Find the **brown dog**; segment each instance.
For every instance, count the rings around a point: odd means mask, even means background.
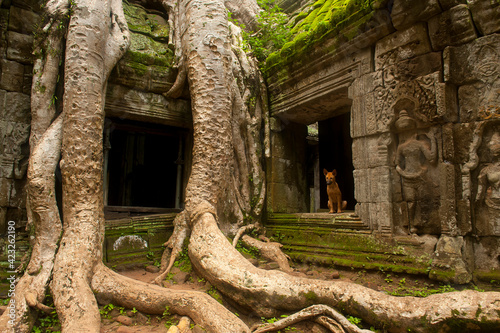
[[[333,214],[336,207],[336,213],[341,213],[342,209],[346,209],[347,201],[342,201],[342,195],[338,185],[335,178],[337,173],[335,168],[332,172],[328,172],[327,169],[324,169],[323,172],[324,173],[327,185],[328,202],[329,214]]]

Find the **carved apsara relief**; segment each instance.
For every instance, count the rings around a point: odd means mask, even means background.
[[[440,212],[440,194],[439,171],[437,167],[438,153],[436,133],[436,128],[421,127],[426,124],[416,120],[416,110],[408,110],[404,108],[395,110],[393,125],[396,145],[394,155],[394,166],[401,180],[396,184],[401,184],[402,208],[402,215],[403,221],[399,221],[396,227],[398,233],[423,234],[439,234],[441,229],[439,216]],[[399,100],[399,105],[412,105],[411,101]]]
[[[474,232],[480,236],[500,236],[500,121],[496,120],[485,122],[481,122],[475,132],[470,151],[469,161],[462,166],[462,175],[463,197],[470,200],[472,209]]]

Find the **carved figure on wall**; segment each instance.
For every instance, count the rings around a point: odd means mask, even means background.
[[[399,143],[397,147],[395,161],[397,171],[401,177],[403,201],[407,204],[407,216],[410,233],[439,233],[439,223],[433,223],[433,215],[439,213],[439,193],[438,186],[433,180],[428,171],[430,165],[435,163],[437,159],[437,146],[434,132],[419,134],[416,130],[416,121],[410,116],[406,110],[401,110],[395,124],[398,135]]]
[[[495,131],[487,143],[486,146],[490,153],[491,163],[487,163],[485,167],[479,172],[478,181],[478,185],[476,199],[478,203],[476,215],[478,219],[477,222],[476,227],[481,234],[486,234],[500,235],[500,131]]]

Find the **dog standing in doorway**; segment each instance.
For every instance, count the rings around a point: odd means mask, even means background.
[[[339,187],[336,181],[336,177],[337,173],[335,168],[332,172],[327,171],[327,169],[324,169],[323,172],[324,173],[327,185],[328,205],[330,215],[331,214],[335,213],[341,213],[343,208],[344,210],[347,205],[347,201],[342,201],[342,195]]]

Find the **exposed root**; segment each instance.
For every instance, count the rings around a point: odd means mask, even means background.
[[[263,242],[255,239],[247,235],[242,236],[242,241],[249,246],[257,248],[262,256],[263,257],[278,264],[280,269],[285,272],[292,272],[293,270],[289,265],[288,261],[290,257],[284,253],[283,253],[281,249],[283,246],[282,244],[275,242]]]
[[[329,330],[334,333],[346,333],[342,326],[331,318],[326,316],[319,316],[314,319],[315,322],[320,324]]]
[[[26,303],[32,308],[36,308],[43,312],[47,314],[51,314],[54,310],[54,309],[50,307],[43,304],[36,299],[38,298],[34,293],[30,292],[27,292],[25,296]]]
[[[162,257],[162,261],[161,265],[165,268],[161,274],[154,279],[151,283],[161,286],[162,281],[164,280],[169,273],[174,263],[182,249],[185,240],[188,236],[189,232],[189,228],[187,224],[186,215],[185,210],[177,215],[173,222],[174,226],[174,229],[173,233],[169,239],[165,244],[166,248]],[[168,252],[170,258],[167,266],[164,260],[166,260]]]
[[[164,97],[173,98],[178,98],[181,96],[186,83],[187,75],[187,69],[182,58],[181,57],[178,66],[178,73],[175,81],[171,88],[170,87],[169,91],[162,95],[166,96]]]
[[[353,324],[342,315],[329,306],[323,305],[313,305],[285,318],[270,324],[266,324],[255,329],[252,333],[261,333],[279,330],[305,320],[313,320],[328,328],[332,332],[361,333],[367,333],[372,331],[361,329]]]
[[[15,318],[9,321],[8,310],[0,317],[0,332],[30,332],[37,315],[32,309],[37,308],[43,311],[47,310],[42,305],[46,292],[47,287],[54,265],[54,260],[57,249],[57,244],[61,234],[62,227],[55,196],[55,172],[59,159],[61,146],[62,124],[61,115],[49,128],[39,140],[37,145],[33,151],[29,162],[27,191],[31,201],[30,207],[32,211],[33,224],[35,229],[35,239],[32,250],[32,257],[24,274],[16,285],[15,294],[12,298],[15,302]]]
[[[237,232],[232,242],[233,247],[236,247],[237,244],[242,235],[251,230],[257,229],[258,230],[261,228],[260,223],[254,223],[244,226],[240,227]]]
[[[111,303],[129,308],[135,308],[142,312],[152,314],[162,314],[167,306],[171,312],[184,316],[190,317],[194,322],[203,327],[209,332],[220,333],[230,333],[251,332],[248,328],[241,320],[213,298],[206,293],[195,291],[182,291],[172,290],[149,284],[122,276],[101,264],[97,269],[93,277],[92,286],[98,300],[104,304]]]
[[[270,317],[278,315],[284,311],[296,311],[313,304],[323,304],[333,307],[341,306],[347,313],[361,318],[370,325],[384,327],[390,331],[405,331],[409,329],[416,332],[425,332],[431,330],[439,331],[449,321],[471,322],[480,327],[492,325],[500,320],[500,292],[478,292],[469,290],[458,292],[432,295],[424,298],[391,296],[353,283],[338,281],[327,281],[310,279],[293,276],[277,270],[263,270],[255,267],[245,259],[228,241],[218,228],[215,215],[208,213],[198,215],[198,219],[193,221],[189,247],[189,255],[196,270],[202,272],[205,278],[220,291],[237,303],[251,309],[259,316]],[[476,313],[482,313],[481,319],[477,317]]]

